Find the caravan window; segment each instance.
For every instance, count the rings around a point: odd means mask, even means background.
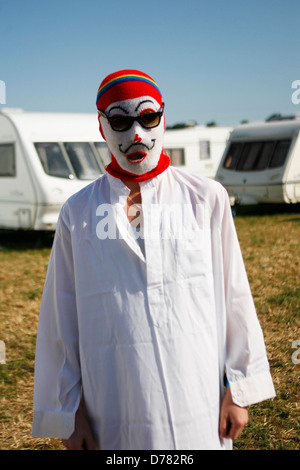
[[[14,145],[12,144],[1,144],[0,147],[0,177],[12,177],[16,176],[15,158]]]
[[[272,142],[253,142],[251,143],[244,143],[242,151],[239,160],[236,167],[237,171],[247,171],[262,170],[266,168],[270,159],[271,155],[274,145]]]
[[[236,168],[237,164],[242,148],[242,144],[240,143],[231,143],[225,160],[223,165],[225,169],[231,170]]]
[[[72,143],[64,143],[65,148],[76,175],[79,179],[88,180],[97,178],[101,173],[101,172],[92,149],[89,143],[85,142],[81,143],[74,142]]]
[[[200,160],[204,160],[209,159],[211,158],[210,149],[210,141],[200,141]]]
[[[169,157],[170,157],[171,165],[176,166],[180,166],[185,165],[185,160],[184,149],[182,148],[176,148],[172,149],[165,149],[166,152]]]
[[[73,178],[72,172],[69,167],[65,159],[61,148],[58,143],[53,142],[51,143],[35,143],[35,147],[41,162],[44,170],[48,175],[57,177],[68,178]]]
[[[261,170],[266,169],[274,148],[274,142],[264,142],[261,147],[255,166],[255,167],[252,168],[256,170]]]
[[[246,143],[239,142],[231,143],[222,167],[228,170],[243,171],[256,171],[278,167],[283,165],[289,149],[291,140],[283,140],[281,141],[270,141],[244,142]]]
[[[277,142],[269,167],[274,168],[282,166],[284,163],[289,150],[291,140],[283,140]]]
[[[105,166],[109,164],[111,160],[110,152],[108,148],[106,143],[102,142],[95,142],[94,144],[96,148],[98,155],[96,155],[100,160],[100,166],[101,164]]]

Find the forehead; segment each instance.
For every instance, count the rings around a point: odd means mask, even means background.
[[[143,96],[141,97],[119,101],[112,103],[107,107],[106,112],[112,114],[116,113],[121,114],[119,113],[130,114],[140,114],[144,110],[149,108],[157,111],[160,107],[159,103],[151,96]]]

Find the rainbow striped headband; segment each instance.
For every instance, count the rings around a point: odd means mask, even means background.
[[[154,97],[160,105],[162,102],[162,96],[157,84],[151,77],[144,73],[134,70],[123,70],[109,75],[104,79],[99,87],[96,101],[98,110],[99,109],[105,110],[109,104],[114,102],[148,95]]]

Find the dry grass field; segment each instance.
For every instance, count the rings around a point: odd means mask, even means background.
[[[300,213],[298,208],[275,208],[271,212],[261,211],[251,211],[238,214],[235,219],[236,226],[258,314],[264,333],[273,378],[277,394],[277,398],[249,407],[250,422],[234,445],[235,450],[299,450],[300,427],[299,422],[300,401],[299,397],[300,355],[293,346],[294,341],[300,340],[299,306],[300,302],[300,252],[299,248],[300,232]],[[37,329],[40,300],[52,242],[51,238],[41,238],[29,233],[1,234],[0,235],[0,340],[6,344],[6,364],[0,364],[0,450],[55,450],[62,449],[60,442],[52,439],[35,439],[31,437],[32,405],[35,341]]]

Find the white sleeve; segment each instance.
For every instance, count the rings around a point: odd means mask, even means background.
[[[60,214],[49,262],[45,284],[42,298],[36,347],[34,393],[34,411],[32,436],[54,437],[65,439],[71,435],[74,429],[75,413],[79,405],[81,394],[81,378],[78,345],[78,332],[72,249],[71,240],[66,207],[64,206]]]
[[[233,401],[238,405],[243,407],[274,397],[275,391],[270,373],[263,334],[257,316],[244,264],[228,198],[226,192],[222,226],[222,247],[224,263],[224,275],[227,319],[226,342],[226,354],[225,365],[227,378],[229,382]]]

